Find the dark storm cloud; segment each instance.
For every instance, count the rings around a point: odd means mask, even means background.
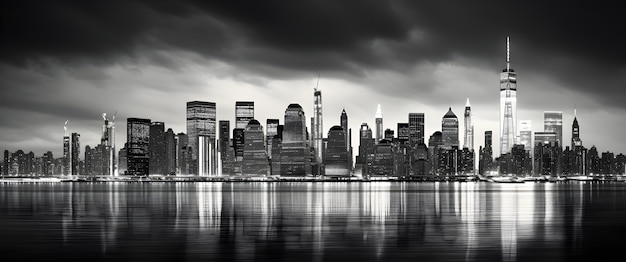
[[[1,10],[0,73],[3,91],[10,89],[0,99],[1,114],[17,111],[91,119],[101,111],[111,111],[104,103],[96,109],[89,108],[90,101],[70,104],[62,94],[67,90],[86,90],[82,94],[86,97],[97,89],[118,84],[129,87],[123,90],[163,91],[178,84],[178,92],[185,84],[176,83],[160,84],[157,80],[138,77],[145,86],[129,84],[115,72],[102,72],[111,65],[121,65],[127,71],[140,75],[145,66],[158,66],[173,70],[183,71],[194,55],[201,58],[198,63],[222,62],[232,67],[234,72],[205,72],[219,78],[231,78],[261,86],[264,79],[292,79],[313,78],[314,73],[321,69],[323,77],[340,79],[370,87],[376,85],[377,91],[386,96],[422,97],[430,103],[449,103],[450,82],[464,89],[463,81],[453,81],[445,75],[439,83],[433,79],[439,64],[452,64],[477,70],[448,77],[477,77],[475,72],[494,72],[493,86],[497,86],[497,74],[505,65],[505,37],[510,34],[512,41],[512,65],[520,74],[520,97],[525,96],[525,105],[535,106],[537,102],[528,91],[531,78],[546,78],[601,104],[625,110],[626,53],[620,50],[626,43],[621,28],[626,22],[618,2],[593,5],[549,1],[395,1],[354,0],[250,1],[115,1],[17,1],[4,5]],[[404,76],[390,81],[371,77],[397,74]],[[497,93],[490,93],[483,98],[491,103],[497,102]],[[68,78],[67,85],[80,83],[81,87],[64,87],[63,77]]]

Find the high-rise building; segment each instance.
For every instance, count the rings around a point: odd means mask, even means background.
[[[576,114],[575,112],[575,116],[572,125],[572,136],[571,147],[572,149],[576,147],[577,146],[582,146],[582,142],[580,138],[580,134],[579,125]]]
[[[177,149],[176,139],[176,135],[170,127],[164,134],[165,148],[165,174],[171,175],[176,173],[177,167],[177,159],[176,155]]]
[[[377,145],[379,141],[383,139],[383,134],[384,136],[383,129],[383,116],[380,103],[379,105],[378,103],[377,110],[375,116],[376,129],[375,138],[375,142]]]
[[[562,147],[563,145],[562,132],[562,112],[560,111],[544,111],[544,132],[554,132],[556,135],[556,139],[558,143],[558,146]]]
[[[252,101],[236,101],[235,116],[236,121],[235,128],[238,128],[245,129],[247,125],[250,120],[254,119],[254,102]]]
[[[217,173],[216,135],[216,104],[213,102],[195,101],[187,102],[186,111],[187,109],[187,130],[188,142],[190,153],[190,161],[189,165],[190,173],[201,176],[216,175]]]
[[[64,175],[71,175],[71,167],[70,163],[71,151],[71,143],[70,136],[67,129],[67,128],[67,127],[69,120],[65,122],[64,126],[63,147],[62,166],[62,170],[61,174]]]
[[[220,120],[219,123],[219,135],[218,150],[220,154],[220,160],[222,163],[222,167],[224,164],[224,159],[230,146],[230,121],[226,120]]]
[[[507,36],[507,58],[506,67],[500,75],[500,154],[510,153],[513,146],[516,142],[517,109],[516,105],[517,101],[516,95],[517,89],[517,74],[510,66],[509,38]]]
[[[111,121],[106,117],[106,113],[103,113],[102,116],[104,121],[101,140],[97,155],[99,156],[98,165],[97,169],[99,174],[105,176],[114,176],[118,175],[116,158],[115,137],[115,120],[116,112],[113,116]]]
[[[474,131],[473,116],[471,112],[471,108],[469,98],[467,98],[467,100],[464,113],[464,128],[465,126],[464,135],[464,143],[463,148],[468,148],[470,151],[474,149]]]
[[[2,168],[2,172],[3,176],[8,176],[9,174],[9,169],[10,161],[9,152],[10,151],[6,150],[4,152],[3,164]]]
[[[557,137],[555,132],[535,132],[534,141],[533,173],[536,175],[550,175],[555,176],[560,173],[559,166],[559,161],[561,153],[558,148]]]
[[[149,175],[149,169],[150,157],[149,153],[150,131],[151,119],[133,118],[127,118],[127,143],[126,147],[127,151],[126,158],[127,156],[127,174],[135,176],[145,176]]]
[[[353,161],[351,134],[351,128],[349,128],[349,126],[348,117],[344,107],[342,111],[340,118],[340,124],[344,131],[345,135],[345,143],[346,149],[348,156],[348,166],[351,170]]]
[[[385,128],[384,135],[383,139],[385,139],[389,141],[389,142],[393,142],[394,138],[394,134],[395,134],[394,130],[387,128],[386,130]]]
[[[245,142],[244,140],[245,138],[245,129],[240,128],[237,128],[233,129],[233,146],[232,144],[234,155],[234,173],[237,174],[242,174],[242,168],[241,163],[243,159]]]
[[[415,147],[419,144],[424,143],[424,129],[425,117],[424,113],[409,113],[409,141],[411,147]]]
[[[359,154],[356,159],[356,165],[360,166],[362,171],[363,176],[367,176],[369,170],[368,166],[370,165],[373,160],[373,156],[375,149],[374,144],[374,140],[372,136],[372,131],[366,123],[362,123],[360,129],[360,135]]]
[[[191,148],[189,144],[188,136],[184,133],[181,132],[176,135],[176,149],[177,169],[176,174],[182,174],[186,175],[191,173],[190,170],[191,152]]]
[[[266,122],[266,134],[265,143],[267,154],[271,159],[271,154],[272,140],[274,136],[278,135],[278,129],[279,123],[280,125],[279,119],[267,119]]]
[[[346,137],[344,130],[341,126],[334,126],[328,131],[326,151],[324,155],[324,166],[325,172],[323,173],[327,176],[336,177],[346,177],[349,175],[348,156],[348,152],[345,147]]]
[[[391,177],[396,175],[394,171],[394,164],[395,160],[394,155],[393,146],[391,141],[385,139],[381,139],[376,146],[374,144],[374,150],[373,157],[371,154],[372,159],[367,161],[371,163],[371,168],[368,170],[367,175],[369,177]]]
[[[306,119],[305,114],[302,108],[299,104],[290,104],[285,111],[284,121],[284,125],[282,133],[282,145],[280,155],[280,160],[281,176],[304,176],[311,172],[308,170],[310,163],[310,161],[308,157],[310,152],[308,148],[307,142]]]
[[[119,150],[118,155],[117,153],[118,157],[117,163],[119,163],[118,168],[117,166],[118,174],[126,174],[127,170],[128,159],[127,154],[127,149],[126,147],[127,143],[125,143],[125,146]],[[92,150],[95,152],[96,152],[96,150]]]
[[[265,148],[265,138],[263,128],[257,120],[253,119],[248,123],[244,132],[244,153],[242,163],[242,175],[264,176],[268,175],[269,169],[269,163]]]
[[[479,163],[479,174],[484,175],[485,175],[487,171],[491,171],[493,160],[492,137],[492,131],[485,131],[484,136],[484,148],[482,147],[480,148]]]
[[[397,128],[398,132],[397,135],[397,139],[399,144],[407,144],[409,143],[410,133],[411,130],[410,129],[409,123],[397,123]]]
[[[532,122],[529,120],[521,120],[519,123],[519,144],[520,144],[524,145],[524,149],[527,151],[531,151],[533,143],[532,142]]]
[[[166,153],[166,149],[164,136],[165,132],[164,123],[162,122],[152,122],[150,126],[149,137],[149,152],[150,158],[149,169],[149,173],[153,175],[159,174],[160,175],[166,174],[165,169]]]
[[[70,164],[71,170],[70,170],[72,175],[79,175],[80,153],[80,134],[76,133],[72,133],[71,136],[71,153]]]
[[[69,134],[68,136],[66,131],[66,135],[63,138],[63,152],[62,163],[63,169],[62,174],[65,175],[71,175],[71,140]]]
[[[436,131],[430,136],[428,146],[430,165],[430,174],[438,174],[442,173],[440,166],[440,152],[442,149],[443,143],[443,139],[442,132]]]
[[[321,91],[316,87],[314,91],[314,105],[313,122],[311,127],[312,129],[312,139],[313,147],[315,150],[316,158],[318,163],[322,161],[322,157],[323,131],[323,122],[322,99],[322,95]]]
[[[54,175],[53,168],[53,163],[54,159],[53,155],[51,151],[48,151],[43,155],[42,160],[43,158],[43,170],[42,174],[45,175]]]
[[[458,119],[452,111],[450,107],[448,112],[443,116],[442,121],[442,141],[443,143],[442,148],[447,149],[451,149],[455,147],[457,150],[459,145],[458,132]]]

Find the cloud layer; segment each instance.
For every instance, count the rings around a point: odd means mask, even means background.
[[[564,133],[568,135],[574,106],[578,109],[585,146],[597,144],[601,150],[626,151],[626,145],[617,130],[625,126],[626,100],[626,53],[619,51],[625,43],[623,34],[618,33],[624,20],[619,8],[606,4],[594,6],[555,2],[546,3],[487,1],[472,4],[465,1],[437,1],[430,3],[405,1],[180,1],[163,3],[159,1],[21,1],[12,3],[2,9],[2,40],[0,44],[0,77],[4,93],[0,98],[0,141],[5,148],[32,150],[38,155],[47,150],[60,152],[63,121],[70,118],[70,125],[83,136],[83,144],[95,145],[100,138],[100,113],[118,111],[118,145],[123,144],[125,117],[145,117],[164,122],[176,132],[184,132],[184,103],[190,100],[204,100],[218,102],[218,119],[234,120],[234,101],[239,100],[257,100],[257,119],[282,118],[286,106],[292,102],[300,102],[311,117],[312,91],[318,71],[322,72],[321,86],[324,93],[326,130],[338,121],[339,112],[345,107],[351,118],[351,126],[355,131],[363,121],[372,125],[376,104],[382,103],[386,127],[395,129],[395,122],[405,122],[409,112],[426,112],[427,135],[439,129],[440,119],[450,105],[460,117],[466,97],[470,97],[476,116],[476,143],[482,144],[482,131],[493,130],[497,135],[498,73],[504,66],[506,36],[511,35],[512,65],[519,74],[519,119],[532,119],[534,131],[542,131],[542,110],[564,110]]]

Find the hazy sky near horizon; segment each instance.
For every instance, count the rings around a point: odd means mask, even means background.
[[[32,151],[39,157],[47,150],[61,156],[64,121],[69,120],[68,129],[81,134],[81,147],[98,145],[101,136],[103,111],[110,116],[116,111],[116,144],[120,149],[126,140],[126,117],[138,117],[161,121],[175,132],[185,132],[185,102],[196,100],[217,102],[217,120],[230,120],[233,127],[235,101],[255,101],[255,116],[264,126],[266,118],[278,118],[283,123],[285,109],[291,102],[302,105],[308,118],[313,116],[313,91],[320,71],[319,85],[323,96],[324,131],[339,123],[340,112],[345,107],[352,130],[354,151],[358,153],[358,129],[362,122],[373,128],[377,103],[382,107],[385,128],[396,129],[397,122],[407,122],[410,112],[426,113],[425,140],[434,132],[441,129],[441,119],[450,106],[459,118],[461,146],[463,142],[463,112],[466,100],[470,99],[475,119],[475,150],[483,144],[483,131],[493,130],[495,154],[499,152],[499,74],[506,65],[506,36],[511,37],[511,66],[518,74],[518,120],[531,120],[533,132],[543,131],[543,111],[563,111],[563,138],[568,146],[575,107],[585,147],[597,146],[599,151],[626,152],[626,62],[625,41],[622,27],[626,22],[618,2],[582,4],[562,1],[428,1],[310,0],[290,1],[15,1],[4,5],[1,11],[0,76],[0,149]]]

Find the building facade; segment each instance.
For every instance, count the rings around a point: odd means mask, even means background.
[[[510,66],[509,38],[507,36],[507,54],[506,67],[500,74],[500,154],[510,153],[513,146],[516,142],[517,130],[516,123],[517,125],[517,95],[516,97],[517,89],[517,74]]]
[[[216,104],[212,102],[198,101],[187,102],[186,108],[187,122],[188,150],[192,153],[190,155],[189,170],[191,174],[203,176],[216,175],[217,173],[216,135]]]
[[[150,131],[151,119],[135,118],[127,118],[127,143],[126,147],[127,153],[126,155],[127,159],[127,170],[126,174],[134,176],[145,176],[149,175],[149,168],[150,158],[149,153]]]

